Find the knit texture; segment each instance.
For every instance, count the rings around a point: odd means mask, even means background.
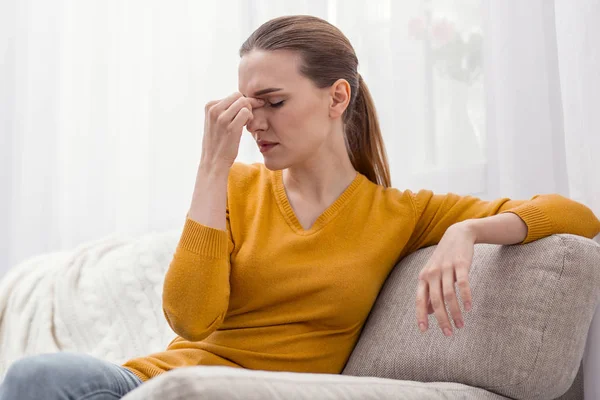
[[[474,197],[451,194],[437,195],[426,189],[416,193],[378,186],[359,173],[333,204],[307,230],[301,226],[287,198],[281,171],[269,171],[261,164],[246,165],[235,163],[229,174],[226,232],[211,228],[187,218],[177,247],[164,281],[163,300],[164,315],[177,336],[164,351],[127,361],[124,365],[142,379],[147,380],[174,368],[198,365],[221,365],[253,369],[297,372],[340,373],[355,345],[365,321],[386,278],[399,259],[419,249],[438,243],[449,226],[466,219],[488,217],[505,211],[520,215],[529,228],[524,244],[555,233],[570,233],[590,238],[600,232],[600,222],[587,207],[558,195],[539,195],[529,200],[503,199],[484,201]]]
[[[181,234],[181,230],[139,235],[113,235],[87,242],[69,250],[38,255],[25,260],[11,268],[0,282],[0,381],[11,364],[25,356],[66,351],[88,354],[109,362],[120,364],[132,358],[164,350],[175,334],[164,319],[161,304],[164,278]]]
[[[463,313],[465,326],[461,329],[455,329],[451,337],[444,336],[434,315],[429,315],[429,330],[422,334],[416,325],[414,305],[419,273],[435,251],[436,247],[422,249],[404,258],[393,270],[384,285],[342,374],[424,382],[455,382],[484,389],[514,399],[541,400],[582,400],[583,382],[594,377],[584,376],[581,367],[591,323],[600,299],[600,245],[581,236],[555,235],[520,246],[476,245],[469,274],[469,282],[473,299],[473,309]],[[459,308],[464,309],[461,297],[457,296]]]

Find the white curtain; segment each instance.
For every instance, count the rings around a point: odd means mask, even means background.
[[[459,47],[470,37],[481,37],[482,9],[479,0],[448,1],[334,0],[229,0],[211,3],[192,0],[6,0],[0,3],[0,111],[1,119],[0,274],[26,258],[51,251],[71,249],[78,244],[112,234],[138,235],[147,232],[181,228],[190,200],[200,153],[205,103],[237,90],[238,49],[250,33],[268,19],[285,14],[313,14],[338,25],[355,46],[360,62],[359,68],[375,98],[389,155],[394,186],[483,194],[485,163],[484,149],[485,125],[481,47],[476,41],[471,49]],[[248,133],[242,139],[239,161],[254,162],[262,159]],[[456,77],[448,73],[447,65],[459,66],[470,56],[472,67],[468,75]],[[446,50],[433,57],[435,46]]]
[[[485,74],[487,125],[487,195],[491,197],[505,196],[523,198],[539,193],[550,192],[560,193],[588,205],[600,217],[600,112],[600,47],[597,42],[600,37],[600,2],[596,0],[554,0],[502,1],[486,0],[484,4],[484,22],[486,43]],[[596,378],[600,372],[600,310],[597,310],[590,329],[584,357],[584,390],[586,399],[600,399],[600,383]]]
[[[237,90],[237,50],[245,38],[262,22],[283,14],[314,14],[339,26],[353,42],[360,60],[359,68],[374,95],[389,155],[394,187],[475,194],[488,199],[498,197],[527,198],[537,193],[558,192],[582,202],[600,214],[600,187],[594,151],[600,147],[599,51],[593,39],[598,37],[599,1],[579,0],[576,8],[567,0],[496,1],[460,0],[364,1],[354,0],[254,1],[234,0],[219,2],[176,1],[14,0],[0,3],[0,227],[0,273],[23,259],[44,252],[65,249],[108,234],[132,234],[178,228],[189,203],[201,144],[204,104]],[[239,161],[252,162],[262,159],[248,135],[243,136]],[[476,40],[483,31],[483,46]]]
[[[487,92],[488,141],[487,156],[488,169],[487,192],[491,197],[504,196],[522,197],[544,192],[562,193],[589,206],[600,215],[600,163],[594,156],[600,147],[600,115],[597,111],[600,101],[600,49],[595,41],[600,37],[600,26],[596,23],[600,17],[600,3],[596,0],[579,0],[575,2],[564,0],[549,1],[543,0],[497,2],[487,0],[484,25],[486,30],[485,85]]]
[[[0,255],[0,274],[23,259],[41,253],[64,249],[110,234],[135,234],[179,228],[188,205],[200,151],[204,104],[237,90],[237,50],[245,38],[265,20],[284,14],[312,14],[327,19],[341,28],[353,43],[360,59],[359,68],[374,95],[390,159],[393,181],[395,187],[475,194],[487,199],[498,197],[527,198],[537,193],[558,192],[582,202],[600,214],[600,186],[592,153],[600,147],[599,95],[597,28],[598,0],[579,0],[576,8],[568,1],[413,0],[409,1],[309,0],[300,1],[232,0],[218,2],[178,1],[14,0],[0,3]],[[248,134],[243,137],[239,161],[251,162],[261,159]]]

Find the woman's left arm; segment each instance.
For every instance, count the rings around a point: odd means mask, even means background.
[[[414,197],[420,196],[427,199],[427,207],[417,211],[418,216],[412,242],[406,247],[418,248],[437,243],[437,248],[419,275],[416,304],[417,308],[417,324],[423,333],[427,330],[428,314],[435,314],[438,324],[446,336],[452,335],[452,328],[443,302],[447,302],[453,319],[457,328],[462,328],[464,323],[454,288],[454,282],[459,287],[465,310],[470,311],[472,300],[468,279],[475,243],[484,243],[506,245],[526,243],[557,233],[570,233],[590,238],[600,233],[600,222],[588,207],[559,195],[538,195],[527,201],[516,201],[505,199],[487,202],[471,197],[427,195],[432,192],[421,191]],[[448,216],[455,215],[454,221]]]

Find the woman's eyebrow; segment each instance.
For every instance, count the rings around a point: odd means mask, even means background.
[[[263,89],[258,91],[254,93],[254,97],[256,97],[269,93],[277,91],[284,90],[281,88],[266,88],[268,89]]]

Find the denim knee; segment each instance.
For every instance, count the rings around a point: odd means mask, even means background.
[[[37,387],[40,390],[48,390],[47,385],[51,374],[56,365],[54,366],[46,353],[41,355],[27,356],[16,361],[11,364],[6,373],[0,391],[0,400],[16,398],[10,394],[13,394],[26,392],[33,395]],[[42,392],[39,392],[40,398],[43,398]]]
[[[0,400],[37,400],[41,399],[50,400],[70,398],[75,399],[83,398],[88,399],[118,399],[141,384],[141,380],[119,365],[108,362],[83,353],[63,352],[58,352],[25,357],[13,363],[9,368],[3,382],[0,386]]]

